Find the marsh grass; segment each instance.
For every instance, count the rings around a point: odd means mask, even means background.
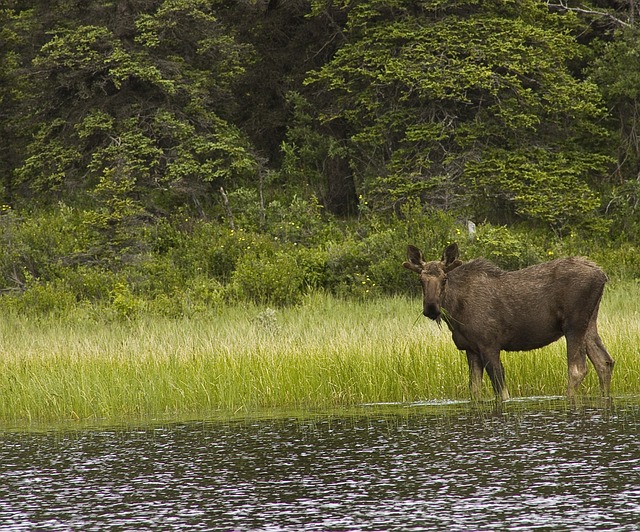
[[[355,303],[315,294],[296,307],[277,310],[254,306],[235,306],[190,319],[142,317],[130,322],[102,320],[91,314],[43,319],[6,316],[0,323],[0,423],[67,420],[111,420],[149,416],[208,416],[216,413],[295,408],[320,409],[367,403],[406,402],[468,398],[466,358],[454,348],[449,331],[421,317],[419,299],[385,298]],[[610,286],[601,309],[600,333],[617,363],[613,383],[613,395],[639,394],[640,286],[634,282]],[[534,352],[502,354],[512,396],[563,395],[567,384],[564,340]],[[592,369],[581,390],[584,395],[598,395],[597,377]],[[487,377],[482,388],[488,400],[493,396]]]

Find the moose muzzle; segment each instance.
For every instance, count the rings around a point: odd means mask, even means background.
[[[438,320],[441,316],[441,312],[440,307],[438,304],[424,302],[423,311],[424,316],[433,320]]]

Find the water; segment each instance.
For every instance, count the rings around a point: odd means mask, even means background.
[[[346,530],[380,531],[403,530],[637,530],[640,522],[640,403],[632,401],[575,406],[560,400],[540,399],[507,403],[500,412],[490,406],[452,405],[371,405],[345,412],[260,419],[163,424],[129,427],[39,432],[0,431],[0,530],[208,530],[323,531]]]

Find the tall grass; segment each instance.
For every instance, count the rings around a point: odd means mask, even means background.
[[[192,319],[141,318],[128,322],[102,320],[94,316],[39,319],[6,315],[0,322],[0,423],[86,419],[93,420],[165,415],[188,416],[271,408],[324,408],[365,403],[398,402],[468,398],[466,357],[455,349],[448,331],[421,317],[419,299],[386,298],[356,303],[315,294],[296,307],[275,311],[257,306],[233,306]],[[617,364],[613,382],[614,396],[640,393],[640,284],[626,283],[609,287],[601,312],[600,333]],[[566,385],[566,361],[564,341],[530,353],[503,353],[510,391],[513,396],[563,395]],[[586,394],[599,394],[596,372],[591,371],[581,391]],[[488,398],[493,396],[487,378],[483,389]]]

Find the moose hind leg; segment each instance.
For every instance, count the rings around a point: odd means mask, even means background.
[[[592,363],[598,375],[601,391],[604,397],[609,397],[611,380],[615,362],[609,354],[604,345],[595,327],[590,328],[586,344],[586,349],[587,355]]]
[[[567,397],[573,397],[587,373],[586,358],[586,344],[584,335],[566,334],[567,352],[568,374]]]

